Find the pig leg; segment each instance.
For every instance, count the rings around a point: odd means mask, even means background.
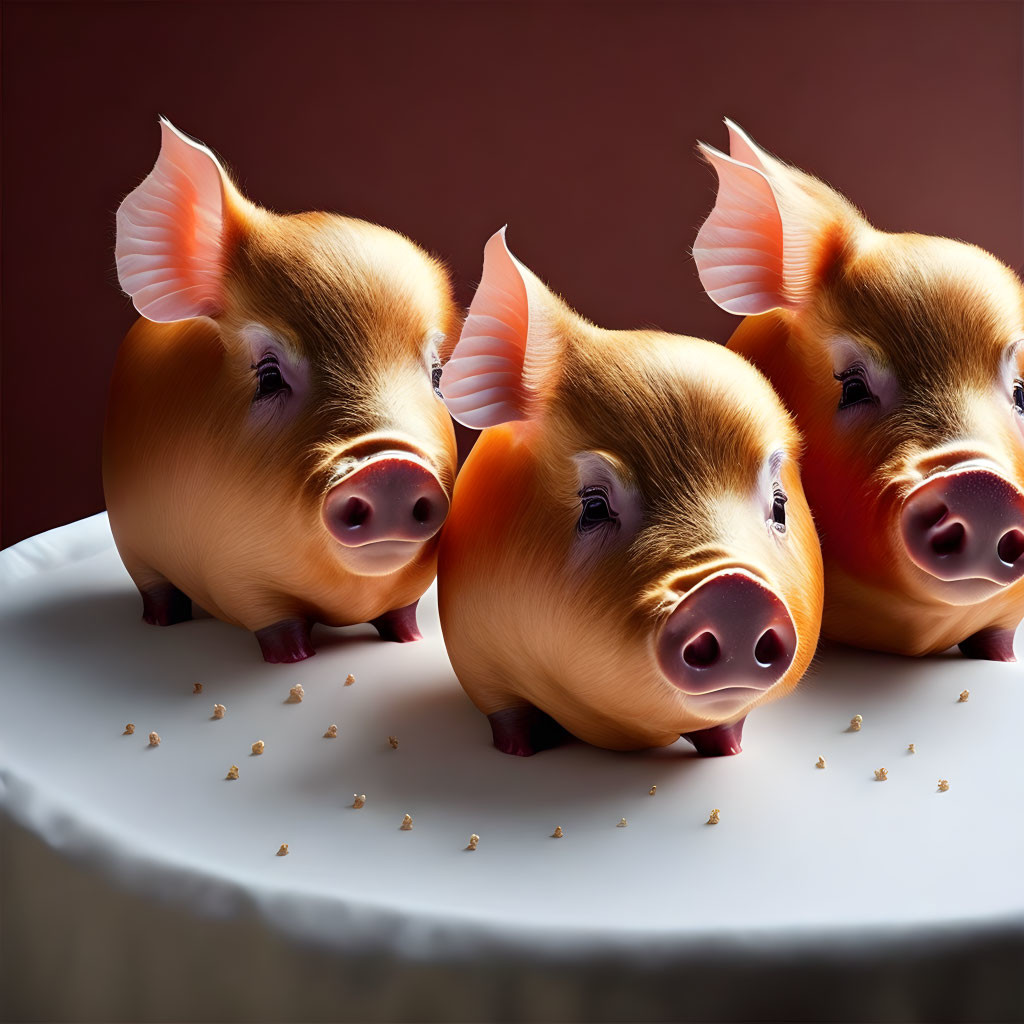
[[[370,624],[374,626],[382,640],[403,643],[422,639],[422,635],[418,627],[416,618],[418,600],[402,608],[389,611],[378,617],[370,620]]]
[[[681,735],[692,744],[700,756],[720,756],[740,753],[742,749],[740,743],[745,717],[729,725],[721,725]]]
[[[294,663],[312,656],[316,653],[312,645],[310,634],[310,621],[302,618],[282,619],[270,625],[254,631],[265,661],[272,663]]]
[[[487,716],[491,726],[494,746],[503,753],[519,756],[530,756],[539,751],[559,745],[569,738],[567,731],[548,715],[532,705],[504,708]]]
[[[1007,662],[1016,662],[1013,648],[1014,630],[993,626],[981,630],[961,642],[958,646],[964,656],[969,658]]]
[[[168,581],[164,579],[138,587],[143,601],[143,620],[150,624],[166,626],[190,620],[193,616],[191,599],[183,592]]]

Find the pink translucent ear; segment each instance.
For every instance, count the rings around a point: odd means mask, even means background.
[[[733,159],[762,171],[766,170],[770,159],[741,127],[726,117],[725,121],[729,134],[729,154]]]
[[[504,227],[489,239],[485,247],[482,279],[473,299],[460,338],[442,373],[440,391],[452,417],[463,425],[478,429],[528,417],[531,394],[524,377],[530,327],[530,306],[527,286],[519,263],[506,247]]]
[[[116,264],[119,281],[140,314],[153,321],[168,322],[217,313],[220,307],[223,265],[222,240],[224,226],[223,169],[208,148],[186,137],[167,121],[161,118],[161,150],[155,166],[143,182],[125,198],[117,212]]]
[[[701,144],[700,149],[719,175],[719,186],[715,207],[699,231],[693,251],[701,282],[710,298],[726,311],[744,315],[760,313],[789,304],[784,295],[784,239],[782,218],[772,186],[764,172]]]

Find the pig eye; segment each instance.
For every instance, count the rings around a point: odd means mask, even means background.
[[[436,353],[432,355],[431,372],[431,383],[435,394],[439,399],[443,397],[440,390],[440,384],[442,373],[442,367],[439,356]]]
[[[275,395],[282,395],[291,390],[283,377],[277,356],[273,355],[267,355],[260,359],[258,363],[251,367],[255,372],[257,377],[257,389],[252,401],[256,402]]]
[[[866,379],[864,366],[858,363],[839,373],[834,374],[835,379],[841,383],[842,391],[838,407],[841,410],[866,403],[877,405],[879,401],[871,391]]]
[[[610,508],[607,492],[603,487],[594,485],[585,487],[578,492],[581,500],[581,512],[577,525],[577,533],[584,534],[605,525],[611,524],[618,525],[618,514]]]
[[[1024,416],[1024,380],[1016,379],[1014,383],[1013,394],[1014,405],[1018,413]]]
[[[773,498],[771,514],[771,524],[775,530],[781,533],[786,533],[786,513],[785,508],[788,498],[780,486],[776,485],[773,492]]]

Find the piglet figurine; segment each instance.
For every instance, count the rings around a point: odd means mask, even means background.
[[[509,253],[501,231],[486,246],[483,276],[458,343],[442,374],[441,392],[455,420],[483,431],[459,474],[439,556],[439,601],[443,634],[455,672],[473,702],[490,720],[495,746],[508,754],[529,755],[569,733],[603,748],[631,749],[668,745],[684,734],[703,755],[737,753],[744,719],[751,709],[793,690],[817,646],[822,596],[820,549],[798,476],[798,433],[770,386],[753,367],[721,346],[653,331],[622,332],[598,329],[570,309]]]
[[[804,476],[808,498],[822,537],[826,578],[823,633],[850,644],[918,656],[957,645],[969,657],[1013,661],[1013,632],[1024,614],[1024,290],[1018,277],[991,255],[975,246],[943,238],[876,231],[844,198],[821,182],[767,154],[730,122],[730,155],[700,147],[720,178],[716,205],[696,238],[694,257],[707,294],[724,309],[745,316],[728,345],[751,360],[773,381],[805,436]]]
[[[444,269],[408,239],[383,227],[326,213],[276,215],[244,199],[210,150],[163,122],[161,153],[150,175],[123,201],[117,215],[116,263],[120,282],[142,315],[120,347],[113,376],[104,440],[104,486],[111,528],[123,562],[142,595],[145,621],[165,625],[191,618],[193,601],[219,618],[254,631],[267,662],[294,662],[312,655],[310,625],[371,622],[385,640],[417,640],[415,606],[435,575],[437,535],[448,509],[456,459],[452,424],[431,379],[441,371],[437,348],[457,332],[459,322]]]

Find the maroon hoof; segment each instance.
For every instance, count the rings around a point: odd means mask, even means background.
[[[415,619],[418,600],[405,607],[389,611],[374,619],[370,620],[370,624],[374,626],[382,640],[403,643],[423,639]]]
[[[1014,631],[997,627],[987,627],[967,638],[958,645],[963,655],[968,658],[1006,662],[1013,662],[1017,660],[1013,649]]]
[[[190,620],[193,616],[191,599],[173,584],[166,582],[140,591],[143,602],[143,620],[150,624],[166,626]]]
[[[730,725],[722,725],[681,735],[692,744],[700,756],[717,756],[732,755],[740,753],[742,749],[740,744],[745,717]]]
[[[316,653],[311,642],[309,621],[300,619],[285,619],[254,632],[258,641],[265,661],[272,663],[294,663],[310,657]]]
[[[503,709],[487,716],[491,726],[494,746],[503,753],[525,757],[545,749],[549,749],[564,743],[569,737],[569,733],[549,715],[532,706]]]

